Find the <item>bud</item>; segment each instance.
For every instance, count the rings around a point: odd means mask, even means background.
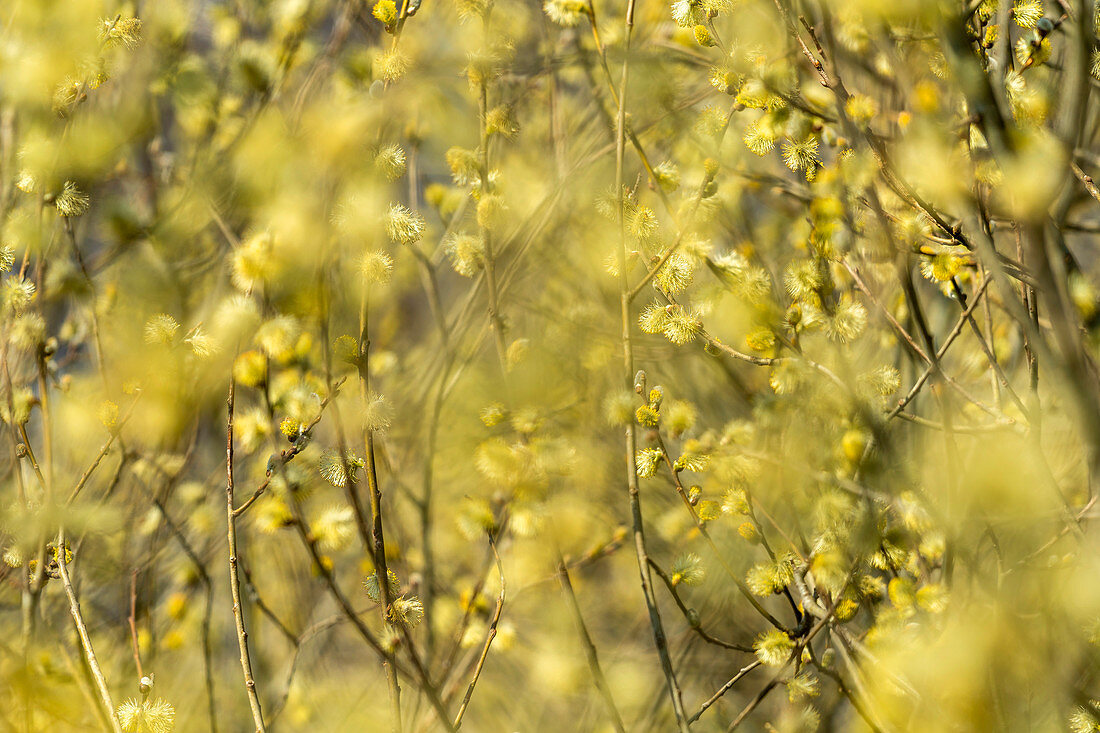
[[[793,328],[797,326],[802,321],[802,309],[800,303],[794,303],[786,310],[785,319],[788,325]]]
[[[714,47],[716,43],[709,29],[705,26],[700,24],[701,25],[695,25],[693,31],[696,40],[701,46],[708,47]]]
[[[867,444],[867,437],[864,432],[856,428],[852,428],[845,433],[841,440],[841,446],[843,454],[851,463],[856,463],[863,457]]]

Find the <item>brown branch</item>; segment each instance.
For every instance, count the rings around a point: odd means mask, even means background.
[[[177,522],[170,516],[164,503],[154,492],[150,491],[150,498],[158,509],[165,523],[196,570],[204,590],[204,603],[202,619],[202,647],[205,684],[209,722],[211,733],[217,733],[217,714],[215,697],[210,629],[213,611],[213,585],[208,571]],[[119,473],[125,463],[123,460],[120,464]]]
[[[802,651],[833,617],[835,613],[835,608],[822,616],[815,625],[806,632],[805,636],[801,637],[785,663],[778,669],[775,675],[755,697],[748,704],[734,720],[727,730],[734,731],[780,682],[784,675],[787,667],[794,661],[801,658]],[[851,572],[844,585],[847,586],[851,579]]]
[[[230,587],[244,682],[255,726],[256,733],[262,733],[266,730],[261,710],[260,703],[252,670],[241,602],[240,585],[238,573],[238,553],[235,523],[234,498],[234,473],[233,460],[234,448],[233,425],[235,382],[231,377],[227,397],[226,498],[228,555]]]
[[[982,332],[972,315],[966,317],[966,318],[986,358],[995,377],[994,386],[999,382],[1004,388],[1023,414],[1027,415],[1029,412],[1028,408],[1013,388],[998,361],[991,345]],[[957,280],[952,277],[951,284],[960,307],[964,312],[967,310],[966,297],[959,286]]]
[[[366,432],[368,490],[370,494],[370,504],[373,521],[370,547],[372,551],[381,604],[381,617],[384,624],[391,618],[394,599],[388,581],[389,573],[386,561],[381,504],[381,496],[377,478],[373,432],[368,428]],[[391,649],[383,661],[390,695],[393,718],[392,722],[394,731],[398,733],[402,730],[400,700],[400,687],[395,665],[395,655]],[[355,495],[354,486],[348,473],[347,488],[350,494]],[[411,656],[415,651],[410,637],[408,647]],[[361,514],[361,507],[355,506],[356,511]]]
[[[708,345],[728,355],[740,360],[759,366],[769,366],[776,363],[777,359],[766,357],[762,357],[746,354],[730,347],[718,339],[713,337],[704,330],[702,336]]]
[[[292,447],[281,452],[277,460],[278,465],[273,465],[266,471],[264,480],[248,499],[239,507],[233,510],[232,514],[235,518],[246,512],[263,493],[269,488],[271,480],[278,469],[284,466],[305,449],[306,445],[304,441],[299,440]],[[303,434],[309,433],[320,421],[325,408],[337,395],[340,388],[346,379],[341,377],[332,387],[329,394],[321,403],[321,410],[318,414],[303,430]]]
[[[689,718],[689,722],[693,723],[699,719],[703,713],[724,695],[739,681],[751,671],[762,665],[762,661],[756,660],[743,668],[720,688],[709,698],[701,704],[700,709]]]
[[[985,279],[971,298],[971,301],[951,330],[936,353],[937,361],[941,360],[956,338],[960,335],[968,317],[973,312],[991,281],[990,279]],[[934,371],[934,367],[929,365],[916,381],[910,390],[899,402],[891,412],[886,415],[886,421],[896,416],[913,400]]]
[[[779,12],[788,32],[797,42],[803,54],[808,60],[818,75],[821,85],[827,88],[831,88],[832,84],[822,62],[815,57],[803,40],[787,8],[782,4],[782,0],[775,0],[775,4]]]
[[[346,620],[342,613],[322,620],[305,629],[300,636],[292,637],[293,651],[280,698],[273,706],[269,715],[269,723],[273,726],[276,719],[284,709],[289,696],[293,679],[297,669],[302,649],[305,643],[325,630],[334,626]]]
[[[951,424],[950,428],[942,422],[938,422],[905,412],[897,412],[895,416],[917,425],[936,430],[949,430],[954,433],[965,434],[982,434],[1007,430],[1014,431],[1021,434],[1025,432],[1024,428],[1012,422],[1001,422],[984,425],[978,425],[972,426]]]
[[[688,733],[689,729],[683,704],[682,695],[668,651],[666,639],[650,575],[640,499],[636,459],[636,433],[633,421],[626,428],[627,493],[631,512],[635,551],[643,596],[655,645],[680,733]],[[616,123],[616,147],[615,190],[618,202],[620,305],[624,363],[622,379],[629,384],[634,377],[633,350],[631,337],[630,292],[627,269],[627,251],[623,191],[626,130],[626,98],[628,83],[631,38],[633,29],[635,0],[628,0],[625,17],[624,50]]]
[[[862,702],[858,696],[850,690],[839,673],[830,669],[819,662],[815,657],[812,661],[816,668],[825,675],[833,679],[842,695],[846,698],[852,706],[872,731],[872,733],[881,733],[880,727],[873,721],[869,710],[866,704]]]
[[[364,548],[371,553],[378,590],[380,620],[383,627],[392,622],[394,597],[390,587],[386,556],[380,491],[378,482],[373,431],[370,426],[364,425],[363,430],[366,453],[366,470],[372,526],[368,525],[351,462],[338,402],[333,402],[335,425],[344,474],[343,485],[356,522],[356,527]],[[368,334],[370,289],[368,284],[363,291],[360,308],[359,338],[357,344],[357,361],[360,397],[365,412],[369,395],[369,338]],[[391,728],[394,733],[402,732],[401,694],[394,649],[389,646],[382,660],[383,668],[387,681],[391,713]],[[326,296],[321,319],[322,340],[326,345],[324,353],[326,383],[332,384],[331,350],[326,346],[330,343],[328,322],[329,310]],[[409,637],[410,656],[414,656],[413,642]]]
[[[239,568],[243,574],[250,601],[276,627],[292,645],[299,639],[273,611],[260,595],[252,579],[251,574],[243,558],[239,558]]]
[[[1093,178],[1084,172],[1076,162],[1071,162],[1071,168],[1074,174],[1081,182],[1092,197],[1100,202],[1100,189],[1096,185]]]
[[[927,352],[918,345],[913,337],[896,319],[885,306],[873,293],[859,274],[858,270],[845,260],[841,262],[852,277],[858,288],[872,303],[901,338],[910,351],[922,360],[952,388],[968,401],[998,421],[1007,422],[1016,422],[998,410],[977,399],[953,377],[946,373],[943,369],[938,358],[930,357]]]
[[[311,557],[314,566],[333,598],[364,641],[382,658],[386,658],[387,650],[366,626],[336,583],[332,571],[324,561],[316,546],[317,541],[304,517],[294,492],[290,491],[290,506],[294,516],[294,525],[301,540]],[[451,731],[451,721],[435,686],[431,682],[413,649],[410,654],[414,664],[415,674],[411,673],[395,660],[394,667],[398,673],[416,682],[426,694],[441,724]]]
[[[449,701],[456,695],[460,682],[461,673],[456,673],[455,679],[448,682],[449,677],[454,670],[465,635],[477,606],[477,602],[488,579],[495,562],[494,548],[490,548],[486,555],[485,563],[477,575],[478,579],[465,604],[463,617],[454,631],[450,648],[441,665],[440,686],[443,690],[443,699]],[[496,527],[495,534],[496,538],[503,536],[508,524],[508,517],[506,513]]]

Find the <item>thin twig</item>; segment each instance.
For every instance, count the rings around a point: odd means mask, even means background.
[[[260,703],[252,670],[242,607],[238,571],[238,553],[235,522],[234,499],[234,471],[233,462],[234,448],[233,425],[235,382],[231,377],[227,399],[226,496],[228,555],[230,587],[244,682],[251,710],[256,732],[261,733],[266,730],[261,710]]]
[[[1074,174],[1081,182],[1092,197],[1100,202],[1100,188],[1097,187],[1092,177],[1085,173],[1076,162],[1071,162],[1071,168]]]
[[[111,429],[111,435],[101,448],[91,464],[80,477],[69,496],[66,504],[71,504],[75,500],[103,459],[109,452],[111,447],[118,437],[122,428],[129,419],[140,397],[140,393],[133,398],[126,412],[119,420],[117,425]]]
[[[691,612],[683,602],[671,579],[651,557],[649,562],[652,569],[664,583],[692,630],[708,643],[728,649],[744,652],[753,652],[751,647],[724,641],[709,634],[701,628],[697,619],[693,618]]]
[[[95,655],[86,624],[81,613],[80,605],[70,578],[67,565],[65,537],[63,530],[58,533],[56,549],[58,571],[68,600],[71,614],[89,667],[97,687],[98,692],[105,709],[113,733],[122,733],[115,711],[106,680]]]
[[[699,719],[703,713],[724,695],[739,681],[751,671],[762,665],[762,661],[756,660],[743,668],[720,688],[709,698],[701,704],[700,709],[689,718],[689,723],[693,723]]]
[[[696,511],[685,488],[682,483],[672,458],[658,431],[656,437],[658,448],[671,476],[678,495],[688,511],[696,527],[729,577],[734,582],[741,594],[765,620],[777,629],[783,631],[787,630],[778,619],[764,608],[752,593],[745,583],[733,569],[728,562],[726,558],[712,538],[708,529]],[[799,613],[792,600],[791,604],[797,617]]]
[[[275,703],[269,713],[268,724],[274,726],[275,721],[285,707],[298,666],[304,644],[323,631],[336,625],[346,620],[342,613],[317,622],[303,631],[301,635],[292,639],[293,650],[280,697]]]
[[[133,655],[139,679],[145,678],[140,655],[140,648],[136,623],[137,576],[138,572],[136,568],[131,571],[131,576],[129,602],[129,611],[128,622],[131,633],[131,642]]]
[[[492,533],[490,531],[488,538],[495,560],[500,582],[500,591],[497,599],[497,603],[487,631],[486,639],[476,665],[473,676],[466,691],[454,721],[453,727],[456,731],[461,727],[462,719],[467,709],[475,687],[479,679],[491,645],[497,634],[497,629],[505,601],[506,590],[504,573],[501,561]]]
[[[666,638],[652,585],[645,540],[636,462],[636,432],[632,420],[626,428],[627,491],[631,511],[635,550],[643,595],[657,651],[679,731],[685,733],[689,731],[680,690],[668,651]],[[615,190],[618,201],[620,305],[624,362],[624,381],[629,385],[634,378],[633,352],[631,334],[632,320],[630,316],[630,285],[628,281],[626,236],[623,187],[626,131],[626,97],[629,69],[631,35],[633,29],[635,0],[628,0],[625,17],[624,52],[616,124],[616,161]]]
[[[280,467],[288,463],[306,447],[307,442],[299,439],[294,445],[280,453],[277,459],[278,465],[272,464],[266,472],[265,479],[242,505],[232,511],[235,518],[246,512],[254,503],[269,487],[272,478]],[[324,410],[328,405],[338,394],[340,388],[346,379],[342,378],[331,386],[330,394],[321,403],[321,409],[316,417],[308,423],[302,431],[303,435],[308,434],[320,421]]]
[[[971,301],[964,312],[959,318],[940,346],[936,353],[937,361],[941,360],[952,344],[961,333],[968,317],[977,306],[991,281],[990,279],[985,279],[971,297]],[[917,395],[934,371],[934,367],[929,365],[915,382],[909,391],[887,415],[885,419],[889,420],[898,415]]]
[[[569,574],[568,568],[564,560],[559,558],[557,576],[573,616],[584,650],[587,661],[598,691],[603,699],[609,715],[616,731],[620,733],[625,733],[625,727],[599,662],[597,651],[592,639],[588,632]]]

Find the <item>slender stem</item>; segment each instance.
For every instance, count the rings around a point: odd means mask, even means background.
[[[372,550],[374,561],[376,579],[380,590],[382,622],[389,623],[394,600],[388,580],[389,573],[386,560],[381,503],[381,496],[378,486],[375,461],[374,432],[368,429],[366,438],[367,448],[367,472],[372,518]],[[400,687],[394,662],[394,654],[391,649],[384,660],[393,718],[392,723],[393,730],[398,732],[402,731],[400,700]]]
[[[256,607],[280,632],[292,645],[299,639],[275,613],[259,593],[246,563],[241,558],[238,565],[244,577],[244,581],[250,600]]]
[[[620,733],[625,733],[625,727],[599,662],[596,648],[585,623],[570,577],[568,568],[564,560],[559,557],[557,576],[573,616],[582,644],[588,664],[598,690],[605,703],[609,715],[616,730]]]
[[[732,731],[739,727],[744,720],[749,716],[780,682],[780,675],[774,676],[749,703],[744,708],[727,729],[727,731]]]
[[[43,504],[48,507],[54,504],[53,487],[54,470],[53,465],[52,412],[45,357],[40,354],[37,360],[38,372],[37,376],[42,423],[42,442],[44,462],[44,472],[36,460],[24,425],[20,425],[19,429],[32,465],[43,489]],[[23,618],[30,621],[29,627],[24,627],[24,650],[34,634],[34,623],[38,613],[38,608],[46,578],[45,574],[47,547],[45,528],[40,531],[37,546],[37,564],[30,584],[29,613]]]
[[[727,574],[735,584],[742,595],[764,619],[777,629],[786,631],[785,627],[769,612],[758,601],[744,582],[729,564],[724,555],[711,537],[705,523],[701,519],[695,509],[680,479],[679,474],[663,440],[657,432],[657,443],[663,459],[672,477],[674,485],[681,500],[690,514],[697,529],[708,544],[716,558],[722,565]],[[791,600],[796,617],[800,614]]]
[[[252,670],[242,607],[238,570],[237,543],[234,508],[234,475],[233,458],[234,450],[233,427],[235,383],[230,380],[227,402],[226,495],[228,558],[230,587],[244,682],[251,710],[256,732],[261,733],[266,730],[261,711],[260,703]]]
[[[344,615],[353,626],[364,641],[382,658],[386,658],[387,650],[368,628],[335,581],[332,571],[324,561],[317,547],[317,541],[302,513],[297,497],[291,491],[290,506],[294,519],[294,525],[313,562],[315,568]],[[440,723],[448,730],[452,729],[451,721],[435,686],[431,683],[414,650],[410,649],[410,656],[414,663],[415,674],[411,673],[395,660],[394,667],[398,672],[415,681],[426,694]]]
[[[487,632],[486,639],[476,665],[473,676],[468,686],[452,727],[457,731],[461,726],[462,719],[467,709],[475,687],[479,679],[492,643],[496,636],[498,624],[500,619],[505,601],[506,593],[505,578],[501,561],[492,533],[488,533],[488,540],[494,556],[500,583],[500,590],[494,612]]]
[[[505,327],[500,311],[499,292],[493,243],[492,230],[479,221],[479,226],[485,249],[485,271],[488,299],[488,316],[502,370],[506,372],[506,348],[504,331]],[[489,154],[490,140],[487,121],[488,109],[488,80],[483,74],[479,86],[479,123],[481,167],[480,186],[480,194],[482,198],[490,194],[490,171]],[[483,39],[488,44],[489,32],[489,13],[487,9],[483,23]]]
[[[388,579],[390,574],[387,565],[380,491],[377,473],[373,429],[368,425],[362,426],[366,453],[366,470],[372,526],[368,529],[356,483],[353,478],[338,406],[335,402],[333,407],[345,472],[345,488],[354,512],[362,543],[371,550],[380,603],[379,612],[383,628],[391,622],[394,599]],[[360,331],[358,345],[358,369],[361,404],[365,413],[370,396],[369,379],[369,321],[370,289],[368,284],[363,292],[360,310]],[[390,701],[392,730],[396,733],[403,731],[400,696],[400,683],[395,665],[395,651],[388,647],[383,661]],[[328,380],[331,384],[331,354],[326,348],[325,357]],[[329,343],[326,311],[323,322],[325,344]]]
[[[452,642],[449,650],[443,657],[441,668],[441,682],[446,682],[453,669],[461,648],[461,642],[469,625],[493,564],[493,558],[491,552],[487,557],[485,563],[476,576],[478,580],[469,595],[462,618],[454,630]],[[444,696],[449,698],[457,686],[457,680],[450,685],[446,685]]]
[[[245,502],[233,511],[234,518],[238,517],[247,511],[265,492],[269,488],[272,478],[280,467],[284,467],[307,446],[306,441],[297,441],[294,445],[280,453],[275,463],[266,472],[264,481],[259,485]],[[342,378],[330,386],[329,394],[321,403],[321,408],[316,417],[304,428],[303,433],[308,434],[320,421],[325,409],[337,395],[346,378]]]
[[[636,435],[635,426],[632,420],[626,429],[627,486],[636,556],[643,595],[656,648],[679,730],[684,733],[689,730],[680,689],[672,664],[663,627],[652,584],[645,540],[636,462]],[[635,0],[628,0],[625,18],[624,57],[619,88],[616,128],[616,153],[615,190],[618,202],[620,303],[622,332],[624,380],[628,385],[633,381],[634,364],[631,334],[632,323],[630,298],[631,288],[628,280],[627,251],[623,190],[626,131],[626,102],[629,71],[630,44],[633,27]]]
[[[951,345],[961,333],[968,317],[971,315],[991,281],[990,279],[985,279],[971,298],[971,302],[955,324],[936,352],[936,361],[941,360]],[[934,367],[930,364],[915,382],[910,390],[886,416],[887,420],[899,415],[902,411],[916,396],[933,373]]]
[[[709,698],[702,703],[698,711],[691,716],[688,722],[693,722],[699,719],[702,715],[708,709],[724,695],[739,681],[743,678],[750,672],[763,664],[757,660],[744,667]]]
[[[367,644],[381,657],[385,657],[386,651],[382,644],[369,629],[352,606],[349,600],[336,584],[331,570],[325,562],[316,546],[317,541],[303,515],[297,498],[291,492],[290,507],[294,517],[294,525],[313,562],[314,567],[324,582],[333,598],[340,607],[344,615]]]
[[[103,445],[90,465],[80,477],[67,499],[68,504],[72,503],[87,484],[93,474],[118,438],[122,428],[129,419],[140,397],[139,393],[131,402],[125,414],[119,419],[118,424],[111,429],[111,435]]]
[[[290,639],[293,649],[280,696],[269,713],[269,723],[273,726],[276,719],[285,708],[304,645],[308,641],[322,632],[346,620],[342,614],[336,614],[318,622],[306,629],[298,636],[291,635]]]
[[[712,636],[702,629],[697,620],[692,618],[690,609],[684,604],[672,580],[656,562],[650,559],[648,564],[663,582],[690,626],[697,635],[708,643],[727,649],[751,653],[753,651],[751,647],[724,641]]]
[[[131,632],[131,642],[132,650],[139,680],[145,677],[140,654],[140,648],[136,623],[137,576],[138,572],[136,568],[131,571],[128,624]]]
[[[213,584],[207,569],[176,521],[169,514],[163,500],[158,497],[154,492],[150,492],[150,497],[158,509],[165,523],[194,567],[204,590],[204,603],[202,619],[202,646],[204,673],[204,681],[206,692],[209,723],[211,733],[217,733],[217,716],[210,630],[213,611]],[[248,581],[247,569],[238,557],[240,567]]]
[[[70,610],[89,668],[93,676],[101,700],[106,710],[108,720],[114,733],[122,733],[104,675],[95,655],[86,624],[83,618],[78,600],[68,572],[64,530],[58,532],[56,548],[59,575],[69,602]]]

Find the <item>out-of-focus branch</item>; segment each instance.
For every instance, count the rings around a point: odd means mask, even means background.
[[[501,561],[492,533],[488,533],[488,540],[494,556],[499,577],[500,589],[493,615],[490,621],[485,641],[474,670],[473,676],[468,686],[456,716],[453,726],[454,730],[458,730],[461,726],[463,716],[468,707],[475,687],[479,679],[492,643],[496,636],[498,624],[504,607],[506,592],[505,578]]]

